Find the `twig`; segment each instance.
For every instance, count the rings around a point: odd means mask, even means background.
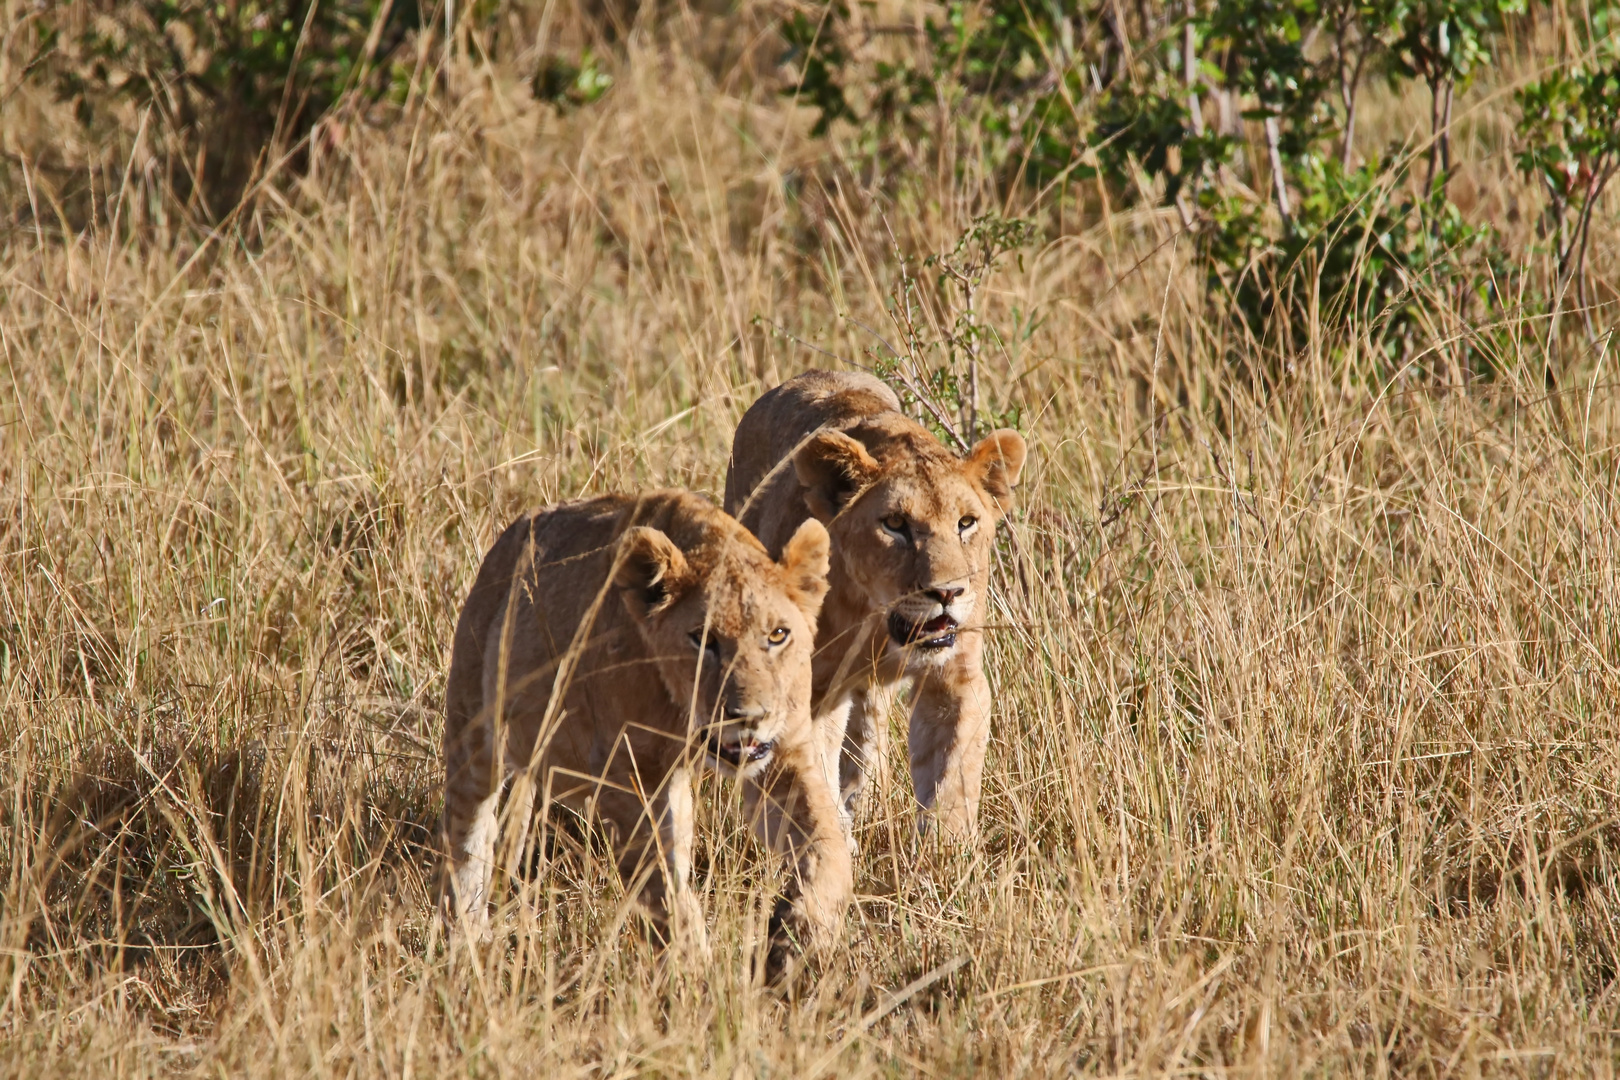
[[[755,316],[760,322],[770,326],[785,337],[797,344],[839,362],[847,362],[840,356],[804,340],[773,321],[762,316]]]
[[[1287,226],[1291,219],[1291,208],[1280,150],[1280,127],[1277,116],[1273,114],[1266,117],[1264,127],[1276,201],[1283,225]]]

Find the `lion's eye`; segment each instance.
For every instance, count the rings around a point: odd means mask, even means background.
[[[716,657],[720,655],[720,645],[718,639],[712,635],[706,635],[702,628],[689,632],[689,639],[695,648]]]
[[[777,627],[770,631],[766,638],[771,646],[779,646],[785,643],[790,637],[790,630],[784,627]]]
[[[978,520],[976,517],[970,514],[962,517],[959,522],[959,532],[965,533],[970,530],[977,524]]]
[[[882,519],[881,523],[886,529],[898,533],[905,532],[907,523],[905,517],[899,514],[892,514]]]

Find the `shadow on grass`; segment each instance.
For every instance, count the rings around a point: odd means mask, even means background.
[[[12,851],[11,940],[23,939],[35,962],[54,960],[78,971],[164,972],[167,976],[221,986],[229,980],[229,943],[268,921],[334,905],[357,914],[391,904],[420,903],[437,860],[438,794],[366,759],[363,751],[287,750],[250,740],[224,749],[175,745],[99,747],[81,756],[82,765],[67,784],[39,784],[9,816],[14,845],[33,844],[33,852]]]

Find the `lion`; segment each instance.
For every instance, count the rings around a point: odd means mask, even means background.
[[[909,679],[914,688],[909,728],[910,771],[919,808],[918,825],[964,841],[975,838],[992,695],[982,667],[983,625],[994,530],[1013,503],[1013,491],[1026,458],[1026,441],[1009,428],[991,432],[962,459],[902,412],[898,398],[885,384],[868,374],[809,371],[764,394],[746,411],[735,433],[723,504],[773,552],[781,551],[806,520],[822,521],[832,537],[830,589],[819,619],[813,674],[813,710],[829,782],[840,794],[840,816],[847,840],[867,773],[881,750],[881,716],[891,691]]]
[[[695,770],[706,768],[741,780],[746,814],[770,848],[789,857],[791,881],[770,922],[773,951],[796,939],[818,948],[835,940],[852,890],[852,869],[835,802],[817,758],[809,708],[815,619],[827,590],[829,536],[820,522],[807,522],[782,543],[775,562],[740,524],[694,494],[667,490],[571,502],[524,515],[502,533],[483,561],[456,627],[446,699],[444,823],[449,856],[444,911],[453,928],[486,940],[499,796],[508,777],[516,777],[506,810],[508,857],[521,849],[538,786],[545,806],[559,802],[604,827],[624,879],[662,944],[675,933],[706,949],[702,920],[687,882],[694,844],[692,784]]]

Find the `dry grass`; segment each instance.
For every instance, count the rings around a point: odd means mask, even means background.
[[[1035,451],[1016,518],[1023,573],[1002,573],[991,665],[999,697],[980,853],[921,850],[907,832],[909,781],[892,761],[866,814],[848,945],[784,998],[751,985],[747,955],[769,889],[716,788],[702,876],[714,961],[661,962],[623,919],[617,887],[588,849],[565,847],[519,890],[508,942],[473,965],[447,958],[428,900],[437,805],[439,709],[452,620],[486,543],[520,506],[656,482],[719,491],[732,424],[760,389],[823,358],[755,323],[758,314],[847,359],[873,344],[843,313],[881,327],[896,268],[885,222],[908,252],[942,250],[985,203],[986,182],[943,167],[899,202],[865,201],[782,103],[673,47],[635,39],[601,103],[563,117],[532,103],[507,69],[458,68],[449,88],[380,128],[354,123],[312,177],[261,206],[262,243],[164,247],[100,227],[66,240],[46,223],[0,233],[0,778],[0,1066],[7,1075],[451,1076],[1249,1073],[1612,1075],[1616,1060],[1620,725],[1620,417],[1609,345],[1564,348],[1559,392],[1546,392],[1540,323],[1508,321],[1497,379],[1377,378],[1354,342],[1330,353],[1317,337],[1269,398],[1232,383],[1202,317],[1188,246],[1156,215],[1075,218],[996,280],[985,311],[999,325],[1040,318],[991,379],[996,395],[1022,404]],[[1429,344],[1438,371],[1476,329],[1437,307]],[[1505,149],[1482,144],[1470,182],[1493,193],[1511,181]],[[1614,281],[1614,230],[1595,262]]]

